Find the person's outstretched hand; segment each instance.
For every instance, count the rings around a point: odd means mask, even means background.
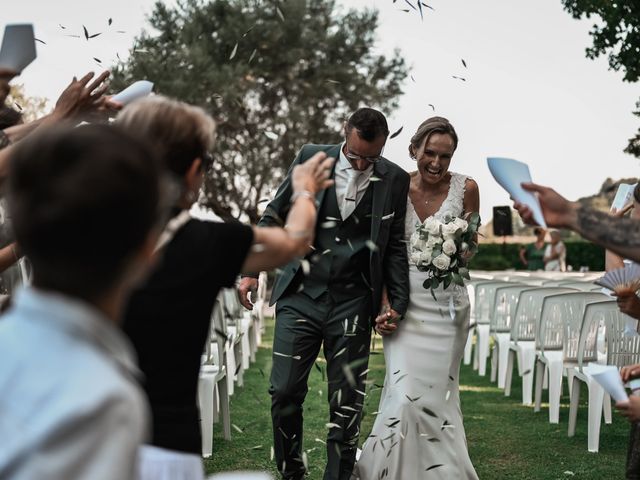
[[[572,228],[576,222],[576,213],[577,205],[569,201],[554,190],[548,187],[541,186],[533,183],[523,183],[522,187],[526,190],[536,194],[541,206],[543,215],[548,226],[560,228]],[[514,202],[514,207],[519,213],[525,223],[532,225],[538,225],[533,217],[533,212],[528,206],[518,202]]]
[[[103,96],[108,87],[106,81],[111,72],[105,71],[93,80],[94,73],[90,72],[79,80],[74,77],[72,81],[61,94],[56,103],[52,116],[57,119],[62,120],[73,118],[80,120],[92,120],[103,115],[105,111],[118,109],[120,105]]]
[[[634,364],[632,365],[628,365],[621,368],[620,373],[622,381],[626,383],[630,380],[640,377],[640,364]]]
[[[292,171],[291,180],[293,192],[301,192],[305,191],[314,194],[331,186],[334,180],[330,179],[331,173],[331,168],[335,159],[327,156],[325,152],[318,152],[306,161],[295,166]]]

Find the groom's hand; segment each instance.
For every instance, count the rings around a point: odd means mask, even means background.
[[[389,308],[376,317],[376,323],[375,328],[376,332],[383,336],[388,335],[394,333],[397,328],[397,322],[401,316],[393,309]]]
[[[250,301],[249,296],[251,292],[256,292],[258,287],[258,279],[251,277],[242,277],[238,286],[238,290],[240,302],[246,309],[251,310],[253,309],[253,303]]]

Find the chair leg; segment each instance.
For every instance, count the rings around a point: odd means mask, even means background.
[[[519,365],[519,371],[522,378],[522,405],[533,405],[533,387],[534,379],[535,357],[535,348],[528,348],[520,347],[522,348],[520,357],[521,361]]]
[[[478,351],[479,355],[478,359],[479,363],[478,371],[480,376],[486,376],[486,367],[487,359],[489,355],[489,325],[477,325],[478,337]]]
[[[498,387],[504,389],[505,387],[507,371],[507,363],[510,351],[509,346],[510,341],[509,337],[503,335],[499,335],[497,339],[497,344],[499,345],[498,356],[498,363],[497,367],[498,379]]]
[[[568,437],[574,437],[575,433],[579,403],[581,386],[581,382],[579,378],[573,375],[572,380],[573,385],[570,394],[570,409],[569,414]]]
[[[509,349],[508,354],[506,370],[505,377],[505,396],[510,396],[511,392],[512,381],[513,375],[513,369],[516,353],[514,350]]]
[[[612,424],[612,405],[611,398],[609,394],[605,392],[604,394],[603,407],[605,422],[607,424]]]
[[[236,345],[236,363],[237,361],[236,368],[237,369],[236,380],[239,388],[244,386],[243,378],[244,372],[243,352],[242,338]]]
[[[220,419],[219,404],[219,393],[217,381],[214,385],[213,400],[213,422],[214,424],[219,423]]]
[[[473,349],[472,356],[473,364],[472,366],[473,370],[480,372],[479,371],[479,361],[480,351],[479,353],[480,347],[479,348],[480,342],[480,337],[478,332],[478,328],[476,325],[476,339],[475,348]]]
[[[255,363],[256,359],[257,345],[257,333],[256,335],[257,326],[254,319],[254,321],[252,324],[248,333],[249,334],[250,356],[250,363]]]
[[[490,358],[491,369],[490,374],[490,382],[495,383],[498,377],[498,364],[499,346],[497,342],[495,342],[494,347],[491,351]]]
[[[603,406],[604,392],[602,388],[597,382],[593,381],[589,387],[589,397],[588,414],[589,418],[588,429],[588,452],[598,452],[599,448],[599,439]]]
[[[231,440],[231,420],[230,416],[229,393],[227,380],[225,375],[225,378],[221,379],[218,383],[219,398],[220,404],[220,413],[222,418],[223,430],[223,438],[226,440]]]
[[[549,422],[553,424],[559,423],[559,417],[560,401],[562,394],[562,382],[563,378],[562,374],[563,366],[561,358],[560,360],[549,361]]]
[[[573,381],[574,373],[575,373],[574,369],[570,367],[570,368],[567,369],[567,383],[569,394],[570,397],[571,395],[573,385]]]
[[[213,394],[215,377],[209,374],[204,374],[199,378],[198,399],[201,421],[202,443],[202,454],[206,459],[212,455],[213,437],[213,406],[214,396]]]
[[[464,351],[464,357],[463,359],[464,365],[470,365],[472,360],[473,341],[474,327],[470,328],[469,327],[467,340]]]
[[[539,412],[541,408],[541,404],[543,384],[543,379],[546,374],[546,364],[536,359],[535,364],[535,393],[534,412]]]

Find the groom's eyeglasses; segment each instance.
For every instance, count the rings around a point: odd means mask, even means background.
[[[372,164],[377,163],[382,157],[382,150],[379,155],[375,156],[367,157],[361,156],[351,152],[349,148],[348,144],[345,143],[345,154],[346,158],[352,161],[364,160]]]

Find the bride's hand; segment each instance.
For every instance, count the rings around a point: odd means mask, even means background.
[[[376,317],[375,331],[381,335],[388,335],[393,333],[397,328],[397,322],[400,318],[400,316],[394,309],[388,308],[384,309],[382,313]]]

